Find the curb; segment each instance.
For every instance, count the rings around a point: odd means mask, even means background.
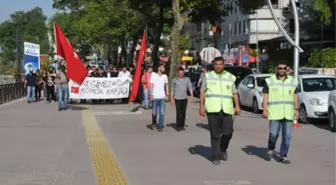
[[[18,99],[5,103],[0,105],[0,108],[5,107],[18,103],[26,101],[26,97],[23,97]]]

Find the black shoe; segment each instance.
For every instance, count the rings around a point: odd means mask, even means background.
[[[186,130],[184,126],[182,126],[181,129],[183,131],[185,131]]]
[[[163,132],[163,128],[158,128],[157,131],[159,132]]]
[[[222,151],[220,157],[221,160],[226,161],[228,160],[228,155],[227,151]]]
[[[176,129],[179,133],[182,129],[181,127],[177,127]]]
[[[62,108],[58,108],[58,111],[62,111],[63,109]]]
[[[213,159],[212,164],[216,165],[220,165],[220,160],[218,159]]]
[[[273,151],[271,150],[267,150],[266,155],[265,161],[266,160],[267,161],[271,161],[273,153]]]
[[[150,127],[151,130],[156,130],[157,129],[157,125],[156,124],[152,124]]]
[[[278,161],[284,164],[291,164],[291,163],[289,159],[285,157],[280,157],[282,158]]]

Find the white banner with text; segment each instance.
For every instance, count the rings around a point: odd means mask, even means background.
[[[123,78],[101,78],[87,77],[81,85],[79,85],[74,82],[70,80],[69,85],[69,98],[72,99],[113,99],[128,98],[129,96],[130,83],[128,78],[127,77]]]

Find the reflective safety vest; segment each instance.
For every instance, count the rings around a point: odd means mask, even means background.
[[[280,80],[277,79],[276,74],[265,80],[267,84],[269,90],[268,93],[268,104],[267,108],[268,112],[268,119],[271,120],[283,120],[281,119],[293,120],[294,118],[294,93],[298,85],[298,80],[292,77],[293,76],[288,76],[284,81]]]
[[[206,112],[211,113],[215,113],[220,112],[222,109],[224,113],[233,115],[234,113],[233,100],[233,94],[232,90],[236,77],[230,73],[226,71],[223,72],[222,75],[218,75],[213,71],[205,74],[206,89],[205,106]]]

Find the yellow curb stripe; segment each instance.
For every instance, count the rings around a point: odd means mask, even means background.
[[[90,107],[86,107],[86,109],[82,111],[83,124],[85,131],[90,154],[93,167],[96,178],[97,185],[128,185],[127,181],[122,172],[118,164],[108,143]]]

